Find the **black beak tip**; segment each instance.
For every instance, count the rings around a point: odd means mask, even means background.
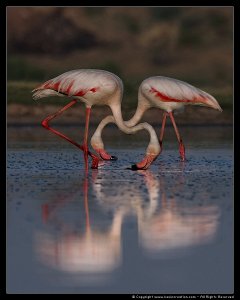
[[[110,160],[113,161],[119,160],[118,159],[118,157],[114,156],[111,156]]]
[[[135,164],[131,166],[131,170],[134,170],[135,171],[139,169],[136,164]]]

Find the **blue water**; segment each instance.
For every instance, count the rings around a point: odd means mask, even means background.
[[[116,162],[104,162],[98,170],[89,170],[88,174],[84,173],[82,153],[76,148],[41,128],[24,127],[20,128],[10,127],[8,131],[7,178],[7,293],[71,293],[75,294],[128,293],[186,294],[191,293],[233,293],[233,196],[232,192],[233,178],[233,161],[231,128],[218,128],[215,140],[216,128],[196,128],[201,135],[194,134],[193,138],[187,133],[191,128],[182,129],[185,140],[187,162],[180,162],[176,142],[172,135],[167,136],[162,154],[147,171],[133,171],[126,169],[132,164],[142,159],[148,139],[145,135],[123,139],[124,135],[116,133],[114,128],[107,129],[105,139],[110,153],[119,157]],[[76,136],[76,128],[65,128]]]

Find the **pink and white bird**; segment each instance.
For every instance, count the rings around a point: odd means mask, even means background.
[[[130,120],[125,122],[125,125],[129,127],[134,126],[139,122],[146,110],[152,107],[160,108],[164,111],[160,136],[160,145],[162,151],[162,144],[166,120],[167,116],[169,116],[173,125],[179,145],[179,150],[180,156],[183,161],[185,160],[185,148],[174,119],[173,112],[177,110],[182,110],[185,105],[195,105],[206,106],[221,111],[223,111],[215,98],[209,94],[183,81],[162,76],[156,76],[145,79],[140,85],[138,93],[138,104],[137,109],[134,115]],[[91,139],[91,143],[94,149],[101,147],[101,153],[105,153],[103,158],[108,159],[111,157],[104,149],[104,145],[101,137],[103,128],[109,123],[115,123],[114,116],[108,116],[102,120]],[[132,166],[132,169],[142,169],[142,164],[137,164]]]
[[[111,109],[114,117],[114,121],[120,129],[127,134],[133,134],[140,130],[144,129],[148,131],[150,135],[150,141],[144,159],[139,164],[140,167],[147,168],[151,163],[160,154],[160,145],[155,131],[151,125],[147,123],[141,123],[136,126],[127,127],[122,119],[121,104],[123,93],[123,85],[121,79],[114,74],[104,70],[86,69],[81,69],[77,70],[73,70],[62,74],[54,78],[49,80],[33,90],[33,98],[38,99],[50,96],[68,96],[71,100],[68,104],[54,114],[50,115],[42,121],[42,126],[76,146],[84,152],[85,168],[87,171],[88,167],[88,155],[90,155],[92,159],[92,168],[98,168],[99,157],[91,153],[88,149],[88,132],[91,107],[94,105],[108,105]],[[48,122],[53,119],[78,102],[78,101],[83,102],[86,107],[86,119],[83,145],[79,144],[60,132],[50,127]],[[101,155],[101,148],[95,147],[96,151]],[[108,160],[116,158],[108,155]]]

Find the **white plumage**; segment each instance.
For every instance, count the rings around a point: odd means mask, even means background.
[[[145,122],[132,127],[128,127],[123,123],[121,108],[121,104],[123,93],[123,85],[121,79],[114,74],[104,70],[86,69],[79,69],[66,72],[54,78],[49,80],[33,90],[33,99],[40,99],[49,96],[66,96],[71,98],[71,102],[54,114],[49,116],[42,121],[42,125],[47,129],[67,140],[79,148],[84,152],[86,170],[87,168],[87,155],[90,155],[95,161],[91,168],[96,168],[98,164],[98,158],[91,153],[88,149],[87,143],[89,122],[91,107],[94,105],[108,105],[111,109],[116,123],[120,130],[121,130],[127,134],[133,134],[140,130],[144,129],[148,131],[150,136],[150,141],[146,151],[146,155],[141,163],[142,168],[147,168],[160,152],[160,147],[156,133],[150,124]],[[83,147],[68,137],[57,131],[49,127],[49,121],[59,115],[67,109],[76,104],[77,100],[78,100],[84,103],[86,107],[86,121],[84,139]],[[116,157],[111,156],[108,159],[116,160]],[[101,155],[101,149],[97,148],[97,152]]]
[[[38,99],[49,96],[60,96],[64,95],[69,97],[73,97],[80,100],[86,103],[90,107],[93,105],[102,105],[107,104],[105,100],[115,93],[118,88],[122,91],[123,86],[121,79],[117,76],[107,71],[102,70],[86,69],[79,69],[66,72],[44,83],[33,91],[34,92],[33,97],[34,99]]]
[[[145,98],[151,103],[151,106],[159,108],[170,112],[176,109],[180,109],[182,106],[189,105],[195,105],[206,106],[223,111],[214,97],[204,91],[193,86],[185,82],[179,80],[161,76],[156,76],[145,79],[141,84],[139,88],[139,93],[142,93]]]
[[[140,84],[138,92],[138,105],[134,116],[129,120],[125,122],[125,125],[129,127],[135,126],[141,119],[145,111],[152,107],[159,108],[164,111],[162,123],[162,127],[159,140],[161,147],[165,127],[166,117],[169,116],[173,125],[179,144],[179,151],[182,160],[185,160],[185,149],[174,119],[173,112],[176,111],[183,110],[186,105],[197,105],[209,107],[221,111],[223,111],[215,98],[206,92],[191,85],[185,82],[175,79],[162,76],[154,76],[146,79]],[[109,123],[115,123],[114,116],[107,116],[99,125],[91,139],[91,143],[94,149],[101,145],[102,147],[102,152],[106,158],[111,157],[103,148],[102,133],[105,126]],[[133,166],[133,168],[138,168],[138,166]]]

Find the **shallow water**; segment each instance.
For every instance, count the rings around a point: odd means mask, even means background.
[[[233,178],[232,128],[228,126],[222,127],[180,127],[185,142],[187,162],[183,163],[179,161],[177,145],[172,129],[167,128],[162,154],[147,171],[132,171],[125,168],[141,159],[144,153],[148,138],[144,133],[133,136],[127,136],[118,132],[115,127],[107,128],[104,135],[107,148],[111,154],[117,155],[119,159],[114,162],[104,162],[98,170],[89,170],[88,175],[84,174],[83,155],[77,148],[39,127],[16,127],[12,126],[8,128],[7,199],[7,293],[71,293],[75,294],[88,293],[165,293],[233,293],[233,199],[232,190]],[[83,128],[69,127],[58,128],[77,139],[83,132]]]

